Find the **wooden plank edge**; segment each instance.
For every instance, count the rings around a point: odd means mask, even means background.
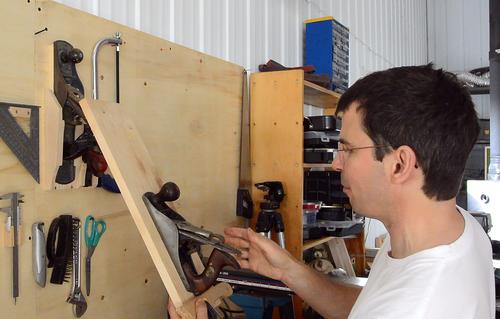
[[[103,153],[123,196],[128,208],[152,259],[172,301],[176,307],[179,307],[192,298],[192,294],[185,290],[179,275],[164,245],[160,235],[147,211],[145,204],[138,206],[133,199],[133,194],[130,193],[126,184],[122,173],[115,159],[108,143],[100,128],[99,121],[94,114],[96,107],[96,103],[106,103],[101,101],[93,101],[92,107],[86,99],[80,102],[82,109]],[[121,115],[122,124],[132,130],[136,130],[132,122],[120,113],[116,113]],[[145,155],[149,157],[145,160],[152,163],[148,153],[143,143],[140,146],[146,150]],[[113,103],[119,108],[119,104]],[[152,166],[147,169],[153,169]],[[136,143],[142,141],[135,141]]]
[[[198,299],[202,299],[209,303],[212,307],[216,308],[222,303],[222,299],[231,296],[233,291],[231,287],[228,283],[219,283],[209,289],[199,296],[191,299],[186,302],[182,307],[176,308],[179,313],[183,319],[196,319],[196,315],[195,304]]]

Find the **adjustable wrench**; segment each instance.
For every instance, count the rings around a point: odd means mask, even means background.
[[[81,243],[81,226],[79,218],[73,218],[73,253],[72,276],[72,286],[70,294],[68,298],[67,297],[67,302],[73,304],[73,312],[74,316],[78,318],[82,316],[86,311],[87,307],[87,303],[81,290],[81,273],[80,269],[81,259],[80,247]]]

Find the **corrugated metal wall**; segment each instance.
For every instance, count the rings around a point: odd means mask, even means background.
[[[303,21],[307,19],[331,15],[349,28],[351,33],[351,82],[372,71],[402,65],[422,64],[427,62],[426,13],[426,0],[355,0],[176,0],[58,0],[62,3],[135,28],[241,65],[254,72],[260,64],[272,59],[289,66],[302,64]]]
[[[350,29],[350,83],[371,72],[396,66],[422,64],[427,63],[427,4],[425,0],[224,0],[58,0],[62,3],[129,26],[243,66],[251,72],[257,71],[258,65],[272,59],[288,66],[301,65],[303,60],[303,37],[305,20],[325,16],[332,16]],[[367,222],[366,247],[374,247],[374,237],[386,232],[384,226],[374,219]],[[322,111],[312,107],[305,107],[305,114],[318,114]]]
[[[429,61],[433,61],[436,65],[454,72],[461,72],[484,66],[489,66],[489,60],[488,56],[489,48],[489,0],[478,0],[474,1],[466,0],[457,0],[437,1],[427,0],[428,4],[428,40]],[[489,118],[489,95],[472,96],[478,113],[481,118]]]

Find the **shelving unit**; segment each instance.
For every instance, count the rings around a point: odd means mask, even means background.
[[[258,73],[252,74],[250,78],[250,92],[251,96],[250,117],[250,133],[251,181],[252,185],[258,182],[271,181],[275,180],[283,183],[286,194],[280,208],[285,227],[285,235],[286,249],[297,259],[302,259],[304,251],[320,244],[327,244],[336,265],[346,270],[349,276],[355,276],[349,251],[355,259],[356,271],[364,272],[364,237],[363,233],[353,236],[341,237],[325,237],[320,239],[303,242],[303,226],[302,215],[304,172],[309,169],[319,168],[325,170],[331,170],[331,164],[309,164],[303,162],[304,144],[303,116],[304,103],[323,108],[325,114],[334,114],[340,95],[309,82],[305,81],[303,71],[299,70]],[[254,211],[252,225],[254,227],[259,213],[259,206],[265,193],[253,187],[251,191],[254,204]],[[294,303],[296,318],[301,318],[302,311],[301,307],[302,303],[296,296]]]
[[[252,184],[259,182],[275,180],[282,181],[286,194],[280,209],[284,220],[286,248],[295,258],[302,259],[303,247],[311,247],[312,242],[303,243],[302,206],[303,198],[303,177],[305,168],[320,167],[324,169],[331,169],[331,164],[303,164],[303,109],[304,103],[325,109],[330,113],[334,113],[340,95],[334,92],[304,80],[303,71],[299,70],[259,73],[252,74],[250,79],[251,109],[250,121],[251,157],[251,178]],[[255,205],[253,225],[259,213],[259,204],[263,199],[264,192],[253,188],[252,195]],[[317,243],[326,242],[332,238],[326,237]]]

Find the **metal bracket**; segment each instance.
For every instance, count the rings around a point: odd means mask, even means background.
[[[0,136],[15,155],[32,176],[38,183],[40,182],[39,167],[39,107],[30,105],[16,104],[0,102]],[[12,108],[22,108],[28,110],[26,114],[28,114],[30,118],[30,131],[29,135],[25,133],[9,110]]]

